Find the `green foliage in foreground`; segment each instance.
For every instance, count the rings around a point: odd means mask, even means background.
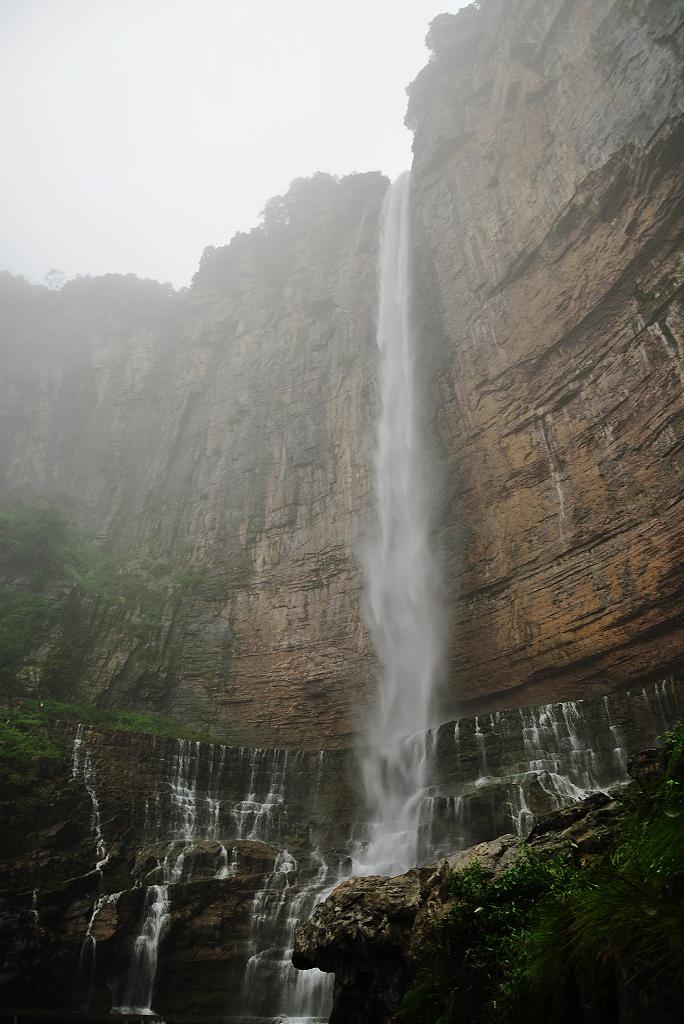
[[[610,1017],[612,996],[626,981],[642,990],[655,986],[662,992],[684,992],[684,728],[683,724],[666,738],[666,770],[648,791],[634,801],[609,850],[584,869],[575,864],[571,854],[550,856],[527,849],[517,863],[499,878],[491,879],[477,863],[451,877],[451,903],[422,949],[424,968],[404,999],[399,1019],[406,1024],[478,1024],[528,1022],[568,1024],[583,1018],[577,1008],[588,992],[593,1009]]]
[[[21,699],[0,707],[0,773],[11,785],[20,786],[26,784],[48,761],[58,762],[68,754],[60,730],[56,727],[61,721],[78,722],[106,729],[166,737],[216,742],[214,737],[193,729],[170,717],[149,712],[129,711],[111,711],[48,700],[41,702]]]

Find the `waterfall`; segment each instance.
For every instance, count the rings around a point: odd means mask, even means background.
[[[292,1019],[302,1024],[328,1016],[332,996],[332,977],[317,970],[299,972],[292,966],[291,959],[296,925],[310,915],[316,902],[326,897],[340,878],[339,874],[331,880],[329,867],[316,849],[309,856],[319,866],[314,874],[308,876],[288,850],[281,849],[261,889],[255,893],[251,912],[249,950],[240,1001],[241,1009],[248,1018],[265,1019],[275,1012],[279,1019]],[[233,819],[237,838],[271,843],[279,841],[286,817],[286,788],[288,750],[245,750],[249,765],[247,794],[233,806]],[[316,794],[320,790],[321,754],[317,759]]]
[[[245,974],[241,993],[234,993],[246,1018],[283,1015],[303,1021],[324,1016],[330,1005],[332,978],[318,971],[299,973],[290,963],[296,925],[331,888],[334,880],[324,859],[313,850],[308,859],[314,864],[299,863],[283,846],[287,821],[286,798],[289,752],[283,749],[248,749],[178,740],[153,745],[161,763],[160,784],[152,799],[145,797],[144,835],[157,846],[156,866],[146,880],[145,898],[128,972],[115,1013],[153,1014],[157,969],[177,885],[194,882],[196,845],[211,838],[219,848],[215,880],[230,883],[238,871],[241,844],[263,843],[279,848],[271,870],[253,897]],[[317,758],[317,783],[319,787],[322,757]],[[157,853],[160,840],[166,847],[163,858]],[[236,799],[224,799],[226,785]],[[228,759],[232,771],[225,770]]]
[[[158,867],[162,881],[147,887],[140,930],[135,941],[122,1006],[115,1008],[118,1013],[135,1012],[143,1014],[151,1014],[160,942],[171,910],[170,886],[180,881],[192,881],[192,868],[186,871],[186,859],[199,837],[217,838],[221,819],[221,785],[227,748],[212,744],[208,746],[207,794],[201,795],[198,786],[202,751],[200,742],[180,739],[174,742],[162,783],[169,794],[166,821],[161,812],[161,800],[156,798],[155,803],[159,816],[155,824],[157,833],[165,831],[168,844],[166,855]],[[228,853],[224,845],[220,843],[224,855],[216,877],[229,877]],[[148,832],[149,821],[143,831]]]
[[[89,1010],[94,990],[97,942],[93,934],[93,930],[99,915],[105,905],[110,904],[116,905],[122,893],[118,892],[112,894],[102,895],[95,900],[80,951],[76,984],[76,1000],[78,1008],[83,1011]]]
[[[387,742],[381,758],[366,753],[365,779],[380,777],[379,793],[390,754],[405,770],[402,776],[386,774],[386,786],[399,776],[405,785],[406,808],[401,807],[401,791],[371,805],[372,819],[337,789],[357,788],[355,766],[342,753],[232,747],[185,740],[149,739],[153,764],[148,764],[132,820],[141,826],[132,891],[105,895],[118,878],[116,859],[106,862],[102,823],[110,820],[111,789],[107,784],[107,758],[86,727],[75,732],[72,775],[88,794],[97,873],[91,873],[97,885],[90,914],[84,920],[81,953],[74,975],[76,1007],[87,1012],[94,994],[100,1000],[105,983],[116,987],[115,1013],[150,1014],[168,1001],[173,984],[169,967],[187,903],[187,886],[197,884],[219,916],[239,898],[244,929],[237,954],[227,961],[224,1012],[234,1021],[321,1020],[331,1006],[332,977],[315,970],[297,972],[291,963],[295,926],[350,873],[402,870],[411,863],[430,863],[492,836],[514,831],[523,836],[541,816],[572,801],[627,780],[625,768],[630,752],[648,745],[681,716],[682,702],[672,681],[664,681],[646,691],[480,714],[393,738],[379,710],[371,732]],[[97,941],[110,939],[117,934],[117,960],[128,955],[127,968],[107,980]],[[26,892],[37,925],[39,893]],[[206,965],[198,964],[198,977],[205,978]],[[382,845],[397,840],[396,852]],[[219,1000],[223,981],[215,982]]]
[[[123,1007],[117,1008],[117,1013],[128,1013],[149,1014],[153,1013],[151,1007],[155,983],[160,939],[170,911],[169,884],[151,885],[147,889],[142,930],[135,941],[132,964]]]
[[[72,753],[72,779],[82,783],[91,801],[91,827],[95,841],[96,862],[95,867],[98,878],[98,889],[102,886],[103,868],[108,862],[108,858],[101,821],[100,805],[96,790],[96,779],[90,751],[86,738],[84,724],[78,723],[74,739]],[[112,897],[105,895],[98,895],[94,901],[91,914],[81,946],[75,989],[75,1002],[78,1008],[85,1010],[89,1009],[94,983],[96,959],[96,943],[92,934],[92,930],[99,912],[105,903],[110,901]]]
[[[108,860],[101,821],[100,807],[95,786],[95,774],[91,756],[85,735],[84,725],[79,723],[75,734],[72,753],[72,778],[83,783],[91,801],[92,811],[91,823],[95,839],[96,855],[96,869],[101,877],[103,867]]]
[[[433,687],[440,658],[440,636],[435,564],[430,547],[430,506],[426,475],[426,448],[422,432],[416,380],[414,338],[411,321],[409,204],[410,176],[404,172],[388,190],[382,210],[377,339],[380,357],[379,378],[380,404],[375,465],[378,535],[365,561],[367,589],[366,616],[379,661],[380,674],[379,703],[367,734],[367,745],[362,756],[363,777],[373,825],[369,847],[360,855],[355,873],[398,873],[416,864],[426,757],[425,732],[428,724]]]

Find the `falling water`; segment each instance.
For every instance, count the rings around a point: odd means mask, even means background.
[[[94,835],[97,858],[96,865],[97,872],[101,875],[103,867],[107,861],[107,855],[101,821],[100,807],[95,786],[95,773],[90,752],[85,734],[84,724],[79,723],[74,739],[72,754],[72,778],[82,782],[90,798],[92,807],[92,815],[91,822]]]
[[[426,761],[425,732],[429,718],[432,691],[440,654],[439,618],[436,597],[436,570],[430,547],[430,509],[426,476],[426,453],[417,394],[414,343],[410,309],[409,173],[402,174],[388,190],[382,210],[377,341],[380,353],[379,387],[381,400],[375,466],[379,534],[366,562],[368,622],[380,663],[380,690],[378,707],[370,727],[362,768],[369,806],[374,823],[370,843],[356,869],[359,873],[394,873],[415,865],[418,855],[418,833]]]
[[[74,738],[72,753],[72,779],[82,783],[88,794],[92,806],[91,826],[95,841],[96,861],[95,868],[98,878],[98,888],[102,883],[102,871],[108,860],[101,820],[100,805],[96,790],[96,776],[83,724],[79,722]],[[81,947],[75,986],[75,1001],[78,1009],[89,1009],[94,983],[96,959],[96,941],[91,933],[98,914],[110,897],[99,895],[94,900],[91,914]]]
[[[308,873],[286,849],[281,849],[275,860],[272,872],[266,877],[262,888],[255,893],[251,911],[249,951],[240,1002],[242,1010],[249,1019],[263,1019],[275,1011],[279,1019],[296,1021],[300,1024],[325,1018],[331,1009],[332,977],[317,970],[299,972],[292,967],[291,959],[296,925],[308,916],[316,902],[328,895],[340,877],[330,878],[328,865],[315,849],[309,859],[319,866],[314,874]],[[238,840],[247,839],[270,843],[278,842],[286,816],[286,784],[288,750],[256,750],[246,752],[249,759],[249,781],[245,798],[234,804],[233,819]],[[322,760],[319,756],[316,784],[318,792]]]
[[[164,781],[168,794],[168,811],[166,820],[157,822],[157,828],[165,832],[168,843],[166,857],[158,864],[163,881],[147,887],[140,930],[135,941],[123,1002],[116,1012],[151,1014],[160,944],[169,916],[171,902],[170,886],[179,882],[192,880],[192,865],[186,871],[186,860],[199,837],[217,838],[221,819],[221,804],[220,793],[226,750],[224,746],[209,745],[207,789],[205,795],[200,795],[198,787],[201,759],[201,746],[200,742],[181,739],[175,741]],[[219,844],[224,854],[216,877],[230,878],[230,866],[225,845]]]
[[[126,1013],[151,1014],[160,940],[169,915],[170,905],[168,884],[150,885],[146,894],[143,927],[135,941],[132,964],[123,1007],[118,1008],[117,1012]]]
[[[97,943],[93,932],[98,917],[104,906],[108,904],[116,904],[122,893],[118,892],[112,894],[102,895],[95,900],[80,951],[76,984],[76,997],[78,1009],[86,1011],[90,1009],[94,988],[95,976]]]

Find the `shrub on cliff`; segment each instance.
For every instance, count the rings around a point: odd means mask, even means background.
[[[65,731],[60,727],[63,722],[80,723],[106,730],[136,733],[174,739],[188,739],[193,741],[218,742],[214,736],[191,727],[175,719],[158,713],[126,710],[112,711],[84,705],[67,704],[49,699],[41,701],[22,698],[0,706],[0,772],[9,792],[17,788],[21,789],[34,782],[50,764],[71,756],[71,746],[65,742]]]
[[[663,1021],[684,992],[684,726],[680,726],[666,740],[663,772],[637,800],[615,834],[607,851],[584,868],[576,865],[570,853],[552,856],[528,849],[513,867],[497,878],[490,878],[477,863],[452,877],[448,908],[433,928],[421,952],[423,970],[403,1001],[400,1019],[407,1024],[484,1024],[540,1021],[556,1024],[616,1019],[640,1019],[647,1010]]]
[[[153,562],[110,555],[69,524],[60,509],[46,501],[35,500],[28,502],[9,502],[0,506],[0,695],[22,695],[52,692],[53,696],[65,695],[75,666],[94,630],[114,630],[143,652],[153,650],[160,631],[164,607],[203,586],[205,575],[200,567],[176,568],[160,561]]]

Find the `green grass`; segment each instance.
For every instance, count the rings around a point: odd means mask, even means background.
[[[663,772],[647,791],[635,799],[607,851],[583,869],[573,861],[572,853],[550,856],[527,849],[515,865],[494,880],[476,863],[451,877],[449,907],[433,927],[421,950],[422,968],[402,1004],[400,1020],[406,1024],[495,1024],[533,1023],[566,1024],[578,1020],[579,988],[609,1015],[612,997],[627,979],[642,990],[684,991],[684,725],[666,737]]]
[[[58,727],[59,722],[80,722],[107,730],[128,732],[169,738],[208,742],[219,742],[215,737],[190,727],[168,716],[145,711],[112,711],[48,700],[41,707],[39,701],[22,699],[3,706],[0,700],[0,769],[3,777],[13,786],[24,786],[45,768],[48,762],[57,763],[69,753]]]

